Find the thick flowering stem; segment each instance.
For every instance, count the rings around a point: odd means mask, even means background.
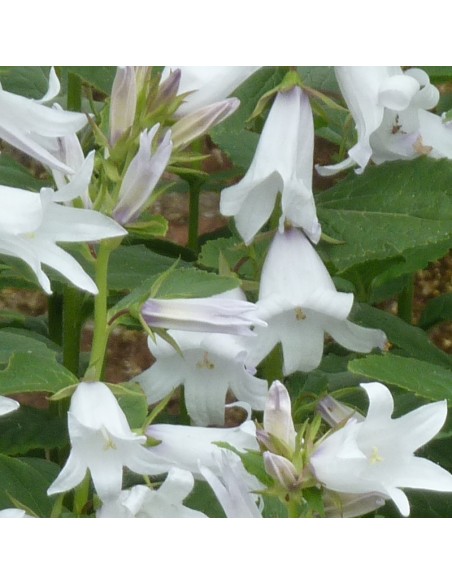
[[[105,241],[100,243],[96,263],[96,282],[98,289],[98,293],[95,298],[94,311],[94,325],[93,340],[90,361],[85,378],[90,381],[97,381],[101,379],[103,370],[108,338],[107,306],[108,294],[108,265],[110,256],[112,252],[119,244],[119,239]]]

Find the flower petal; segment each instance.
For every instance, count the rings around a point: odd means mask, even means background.
[[[57,493],[69,491],[81,483],[85,476],[87,471],[87,466],[80,458],[77,453],[72,450],[67,460],[65,465],[55,480],[50,486],[47,491],[48,496],[51,496]]]
[[[4,396],[0,396],[0,416],[6,415],[7,414],[18,409],[20,406],[19,402],[13,399]]]
[[[383,349],[387,343],[387,338],[383,331],[376,329],[365,328],[355,324],[347,320],[341,320],[330,318],[324,318],[324,329],[329,334],[342,346],[352,351],[367,353],[376,347]]]

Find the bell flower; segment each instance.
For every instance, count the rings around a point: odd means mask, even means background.
[[[323,175],[330,175],[357,165],[360,174],[371,160],[377,164],[392,160],[412,159],[424,154],[435,158],[444,157],[452,158],[452,128],[438,116],[428,111],[437,105],[439,98],[439,90],[430,83],[428,75],[420,69],[412,68],[404,71],[399,67],[336,67],[336,76],[343,96],[355,121],[358,138],[357,144],[349,150],[347,159],[335,165],[317,167],[318,172]]]
[[[49,83],[49,88],[44,97],[39,100],[35,100],[3,90],[0,84],[0,138],[51,169],[57,170],[66,174],[72,174],[74,170],[54,156],[53,152],[58,150],[58,139],[72,134],[83,128],[87,123],[88,119],[86,115],[81,113],[63,111],[45,106],[44,103],[53,99],[60,92],[60,84],[53,67],[50,72]]]
[[[323,354],[324,334],[327,333],[348,350],[366,353],[377,347],[384,348],[386,341],[386,335],[380,330],[361,327],[347,320],[353,304],[353,294],[337,292],[328,271],[312,245],[298,229],[290,229],[282,233],[277,233],[271,245],[262,270],[258,303],[258,316],[268,323],[268,327],[256,329],[256,337],[247,346],[249,353],[248,357],[252,363],[258,363],[267,356],[277,343],[281,342],[284,360],[283,369],[285,376],[297,371],[311,371],[319,365]]]
[[[0,186],[0,200],[2,207],[2,214],[0,218],[0,253],[21,259],[32,269],[45,292],[51,294],[50,280],[41,268],[41,264],[46,264],[64,276],[77,287],[94,294],[98,291],[94,282],[71,255],[56,245],[56,242],[88,242],[124,236],[127,232],[111,219],[96,211],[69,207],[57,203],[70,201],[86,192],[93,168],[94,151],[86,159],[79,172],[74,176],[72,181],[57,191],[47,188],[42,189],[39,194],[11,187]]]
[[[154,465],[152,474],[160,474],[168,472],[172,468],[179,468],[190,472],[197,478],[203,478],[200,466],[209,468],[214,472],[219,472],[217,466],[217,455],[222,449],[217,443],[228,443],[237,450],[243,452],[248,449],[257,451],[258,447],[254,423],[248,420],[237,427],[227,428],[211,428],[166,424],[152,424],[145,433],[152,439],[161,442],[155,446],[152,446],[149,450],[153,457]],[[239,457],[231,452],[233,456]]]
[[[237,184],[222,190],[219,211],[226,216],[233,216],[238,231],[247,245],[251,242],[258,231],[270,217],[274,207],[278,193],[281,192],[282,215],[280,219],[280,230],[286,220],[303,229],[315,244],[320,240],[321,228],[317,218],[312,189],[312,178],[314,137],[313,116],[307,95],[298,87],[294,87],[288,91],[278,93],[267,118],[251,165],[243,179]]]
[[[214,492],[225,513],[227,518],[262,518],[262,504],[259,496],[252,493],[252,491],[264,490],[264,486],[259,482],[257,478],[249,474],[245,469],[239,457],[235,455],[231,452],[223,449],[215,455],[217,463],[217,473],[210,468],[200,465],[200,471],[204,479],[207,481]]]
[[[121,136],[132,126],[135,116],[137,97],[137,88],[135,67],[130,66],[125,67],[118,67],[113,83],[111,95],[109,123],[110,131],[110,142],[113,147]]]
[[[20,404],[16,401],[10,398],[4,396],[0,396],[0,416],[5,415],[9,413],[14,411],[20,407]]]
[[[370,513],[386,504],[386,499],[377,493],[361,494],[353,494],[339,493],[325,490],[324,495],[324,508],[325,516],[329,518],[348,518],[361,517]]]
[[[452,491],[452,475],[438,465],[426,459],[415,456],[415,451],[432,439],[439,431],[445,422],[447,414],[447,403],[445,401],[425,405],[397,419],[392,418],[394,403],[389,389],[380,383],[366,383],[361,385],[367,393],[369,400],[369,409],[366,417],[362,422],[353,417],[342,427],[319,442],[310,458],[310,465],[315,476],[327,489],[341,493],[356,494],[378,494],[387,499],[392,499],[403,516],[408,516],[410,512],[409,500],[401,488],[415,488],[446,492]]]
[[[266,324],[256,316],[256,306],[252,303],[246,301],[244,296],[234,290],[229,293],[224,293],[205,298],[171,299],[163,299],[151,298],[144,303],[141,310],[142,317],[150,327],[172,329],[199,332],[226,333],[230,334],[254,336],[254,332],[249,328],[255,326],[266,326]]]
[[[187,507],[183,505],[183,501],[192,491],[194,484],[193,476],[190,472],[176,468],[172,468],[161,486],[157,489],[152,489],[144,485],[137,485],[128,490],[122,491],[117,499],[105,502],[96,514],[97,518],[130,518],[134,517],[143,518],[206,518],[205,514]]]
[[[171,70],[180,69],[179,95],[186,94],[184,102],[178,110],[177,115],[184,116],[198,110],[203,107],[208,106],[227,97],[260,67],[246,66],[208,66],[204,67],[196,66],[179,66],[175,67],[166,67],[162,74],[162,80],[165,80],[170,74]]]
[[[244,364],[248,354],[240,342],[241,337],[217,333],[203,333],[168,330],[182,352],[177,352],[170,344],[158,337],[155,343],[149,338],[149,349],[157,360],[153,365],[134,379],[140,383],[150,403],[154,403],[162,399],[180,385],[184,385],[184,395],[187,411],[194,424],[202,426],[224,424],[225,403],[227,391],[231,389],[237,398],[247,403],[255,410],[263,410],[267,391],[267,382],[253,376],[255,371]]]
[[[81,382],[72,397],[68,415],[68,426],[71,445],[71,451],[68,460],[58,476],[48,489],[48,495],[68,491],[80,484],[89,469],[97,493],[103,501],[115,499],[120,495],[122,483],[123,465],[139,474],[150,474],[153,470],[153,458],[145,447],[146,437],[138,435],[131,431],[127,420],[116,399],[108,387],[100,382]]]
[[[152,144],[160,125],[156,124],[150,130],[141,132],[139,150],[128,167],[120,188],[118,203],[113,212],[113,218],[121,224],[125,225],[134,222],[145,208],[154,189],[161,177],[169,161],[172,151],[171,130],[167,131],[159,144],[152,150]]]

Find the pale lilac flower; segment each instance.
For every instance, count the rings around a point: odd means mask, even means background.
[[[167,131],[159,144],[152,149],[152,144],[160,125],[156,124],[150,130],[141,132],[139,150],[128,167],[121,185],[118,202],[113,212],[114,219],[123,225],[132,223],[138,218],[149,202],[150,196],[161,177],[169,161],[172,151],[171,130]]]
[[[354,119],[358,136],[357,144],[349,150],[347,159],[335,165],[317,167],[318,172],[323,175],[329,175],[357,165],[361,173],[371,160],[378,164],[391,160],[412,159],[426,153],[433,158],[445,157],[452,158],[452,128],[438,116],[428,111],[437,105],[439,98],[439,90],[430,83],[428,75],[420,69],[412,68],[404,71],[399,67],[336,67],[336,75],[341,91]]]
[[[0,138],[50,168],[66,174],[72,174],[75,170],[59,160],[53,153],[58,150],[58,139],[72,134],[83,128],[89,120],[85,114],[65,111],[48,107],[42,104],[53,99],[60,92],[60,84],[53,67],[50,72],[48,91],[42,99],[35,100],[5,91],[0,87]]]
[[[445,400],[423,406],[397,419],[392,419],[394,404],[390,391],[380,383],[367,383],[362,385],[369,397],[369,408],[364,422],[351,418],[344,427],[334,432],[319,442],[310,459],[311,468],[320,483],[330,490],[348,494],[379,495],[387,499],[392,499],[402,515],[408,516],[410,511],[409,500],[401,488],[415,488],[446,492],[452,491],[452,475],[438,465],[426,459],[414,456],[415,451],[432,439],[439,431],[445,422],[447,414],[447,404]]]
[[[179,66],[175,67],[166,67],[163,72],[161,80],[165,80],[170,74],[171,70],[180,69],[180,79],[178,93],[180,95],[188,93],[184,99],[184,103],[179,108],[177,114],[183,116],[222,100],[230,95],[240,85],[260,67],[248,66],[207,66],[203,67],[197,66]]]
[[[215,455],[217,466],[216,473],[211,468],[200,465],[200,471],[203,477],[210,485],[228,518],[262,518],[262,504],[260,496],[252,493],[254,491],[260,491],[264,489],[264,485],[259,482],[257,478],[249,474],[245,469],[239,457],[235,455],[231,452],[223,449]]]
[[[204,513],[185,507],[183,502],[193,489],[194,479],[192,473],[176,468],[172,468],[161,486],[157,490],[144,485],[137,485],[128,490],[122,491],[117,499],[105,502],[96,514],[97,518],[206,518]]]
[[[145,447],[146,437],[138,435],[131,431],[127,420],[116,399],[108,387],[100,382],[81,382],[72,397],[68,415],[68,426],[71,445],[71,452],[63,469],[48,490],[48,495],[68,491],[77,486],[84,478],[89,469],[97,493],[102,500],[116,499],[120,494],[122,485],[123,465],[139,474],[150,474],[153,470],[153,457]]]
[[[308,97],[299,87],[294,87],[288,91],[278,93],[268,116],[258,144],[254,158],[244,178],[237,184],[223,190],[221,194],[220,211],[224,216],[234,216],[237,229],[247,245],[251,242],[258,231],[269,220],[279,191],[282,196],[281,202],[282,212],[279,230],[283,230],[285,220],[296,226],[302,227],[312,241],[318,243],[321,232],[321,228],[317,218],[312,189],[314,134],[313,119]]]
[[[2,213],[0,219],[0,253],[20,258],[32,269],[45,292],[51,294],[50,280],[41,268],[41,264],[46,264],[65,276],[72,284],[93,294],[97,294],[97,286],[80,265],[70,254],[57,246],[55,242],[88,242],[124,236],[127,232],[111,219],[96,211],[74,208],[57,203],[70,201],[86,192],[90,180],[93,167],[94,151],[86,159],[79,172],[74,176],[72,181],[57,191],[47,188],[42,189],[39,194],[11,187],[0,186],[0,200],[2,207]]]
[[[130,66],[125,67],[118,67],[112,88],[110,106],[110,115],[109,119],[110,123],[109,127],[110,131],[110,142],[113,147],[120,137],[132,126],[135,116],[137,96],[137,88],[135,67]]]
[[[217,462],[217,455],[223,449],[216,443],[226,443],[242,453],[249,449],[258,451],[255,424],[248,420],[239,426],[230,428],[210,428],[168,424],[153,424],[145,431],[151,439],[161,442],[149,449],[153,457],[154,465],[152,474],[161,474],[167,472],[172,468],[179,468],[189,471],[197,478],[203,478],[198,467],[209,468],[215,473],[219,472]],[[235,453],[230,453],[239,458]]]
[[[282,344],[284,362],[283,369],[284,374],[288,375],[296,371],[311,371],[319,365],[323,354],[325,332],[331,335],[339,344],[352,351],[367,353],[375,347],[384,348],[386,337],[383,331],[361,327],[347,320],[353,304],[353,294],[337,292],[328,271],[312,245],[298,229],[290,229],[282,233],[277,233],[271,245],[262,270],[258,305],[258,316],[268,323],[268,327],[256,329],[256,337],[248,345],[250,363],[258,363],[267,356],[278,342]]]
[[[266,326],[266,324],[256,316],[256,306],[252,303],[246,301],[243,294],[237,297],[237,293],[224,293],[205,298],[165,299],[151,298],[145,302],[141,310],[143,318],[150,327],[172,329],[199,332],[226,333],[230,334],[254,336],[254,332],[249,328],[256,326]]]
[[[267,390],[267,381],[254,377],[254,369],[247,368],[245,364],[247,353],[240,341],[242,337],[218,333],[203,333],[168,330],[170,334],[176,342],[182,353],[177,352],[170,344],[160,338],[156,338],[156,343],[148,339],[149,349],[157,360],[151,367],[135,378],[141,385],[147,396],[149,403],[154,403],[162,399],[179,385],[184,385],[184,395],[187,411],[194,424],[203,426],[224,424],[225,399],[228,389],[231,389],[237,398],[249,404],[255,411],[264,409]]]
[[[20,407],[20,404],[15,400],[4,396],[0,396],[0,416],[5,415],[16,410]]]

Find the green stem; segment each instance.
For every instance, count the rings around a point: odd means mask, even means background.
[[[58,345],[62,344],[63,337],[62,326],[63,297],[63,296],[55,292],[50,296],[48,298],[48,322],[49,338]]]
[[[287,502],[288,516],[290,518],[298,518],[300,517],[299,506],[297,500],[292,498]]]
[[[189,185],[189,213],[188,236],[188,247],[197,254],[198,252],[198,242],[199,220],[199,203],[201,187],[204,181],[197,178],[192,178],[188,181]]]
[[[77,486],[74,492],[74,505],[73,510],[77,517],[81,517],[85,506],[88,500],[89,495],[90,481],[90,475],[87,473],[85,477],[81,483]]]
[[[101,379],[103,370],[108,338],[107,308],[108,292],[108,285],[107,280],[109,256],[117,244],[112,245],[113,240],[100,243],[96,264],[96,282],[99,292],[95,298],[94,311],[94,316],[95,320],[94,325],[93,340],[90,361],[87,372],[86,378],[92,381],[97,381]]]
[[[67,109],[71,111],[81,111],[82,82],[80,77],[77,75],[72,73],[68,73],[68,86],[67,105]]]
[[[63,363],[66,368],[76,375],[78,375],[79,367],[80,345],[82,322],[81,306],[83,301],[83,293],[76,289],[68,286],[64,289],[63,318]]]
[[[406,286],[403,291],[399,294],[398,299],[398,316],[402,319],[409,324],[412,324],[413,309],[414,291],[414,276],[410,276]]]

